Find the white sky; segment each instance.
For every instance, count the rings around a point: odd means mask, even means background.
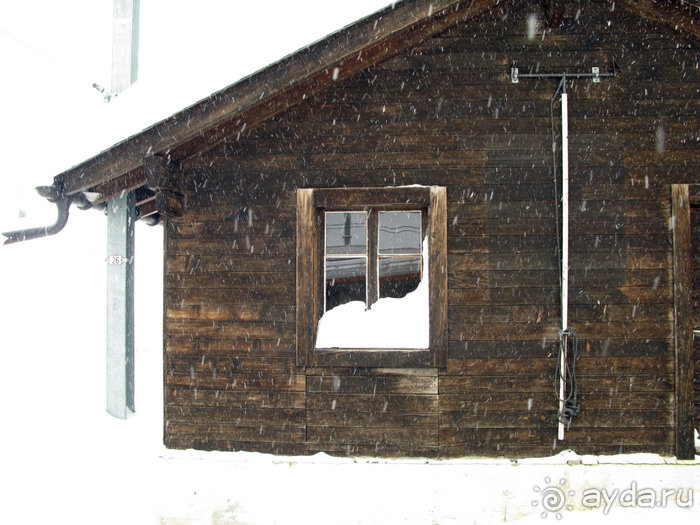
[[[387,5],[389,0],[355,0],[351,2],[331,2],[319,0],[253,2],[214,0],[141,0],[139,82],[107,105],[92,87],[92,83],[110,87],[112,0],[24,0],[16,3],[6,0],[0,4],[0,55],[4,81],[0,84],[0,144],[3,160],[0,181],[4,189],[0,194],[0,231],[23,227],[32,217],[18,223],[18,200],[25,212],[34,212],[33,222],[51,222],[54,211],[35,200],[32,188],[40,184],[51,184],[54,175],[88,158],[96,153],[253,72]]]

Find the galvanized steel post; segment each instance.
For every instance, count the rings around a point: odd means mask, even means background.
[[[107,270],[107,288],[106,375],[107,412],[115,417],[125,419],[127,414],[126,409],[135,410],[134,399],[134,247],[135,199],[133,193],[127,193],[108,201]]]

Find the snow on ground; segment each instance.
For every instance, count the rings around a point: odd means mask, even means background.
[[[105,413],[105,218],[98,213],[73,210],[67,228],[56,237],[0,248],[0,316],[3,416],[0,437],[0,467],[3,483],[0,493],[0,523],[143,524],[167,525],[302,523],[540,523],[542,519],[557,521],[556,496],[564,495],[560,512],[564,523],[584,523],[595,517],[613,524],[621,521],[697,523],[700,500],[700,464],[647,455],[599,458],[568,455],[520,461],[473,459],[443,461],[413,460],[338,459],[323,455],[295,458],[246,453],[213,453],[165,450],[162,444],[162,227],[136,226],[136,413],[123,422]],[[50,184],[53,175],[124,136],[117,123],[130,94],[106,104],[88,86],[97,79],[89,72],[78,79],[76,62],[84,54],[106,46],[99,42],[110,24],[87,24],[74,12],[109,15],[111,2],[72,0],[68,2],[14,2],[0,8],[0,52],[13,78],[0,86],[0,143],[4,145],[0,200],[0,231],[53,221],[55,212],[26,190],[37,184]],[[142,28],[159,26],[161,57],[149,53],[145,34],[141,80],[160,79],[160,90],[150,87],[135,88],[132,94],[161,92],[163,99],[181,88],[190,94],[171,96],[179,105],[170,109],[154,101],[152,113],[174,111],[204,95],[380,7],[385,2],[352,2],[341,12],[329,12],[328,3],[317,3],[314,12],[326,22],[314,23],[307,6],[299,17],[279,3],[280,16],[271,22],[264,11],[244,12],[203,0],[192,13],[190,2],[144,2]],[[212,42],[214,33],[236,34],[263,19],[274,25],[238,44]],[[603,491],[616,503],[608,510],[583,505],[584,490]],[[69,75],[57,65],[58,44],[36,40],[41,35],[75,39],[60,56],[63,63],[70,62]],[[185,87],[184,83],[215,68],[221,85]],[[222,51],[199,64],[192,48],[199,40]],[[644,508],[651,491],[661,504],[664,489],[675,491],[662,508]],[[255,54],[275,34],[284,45]],[[688,488],[692,488],[693,508],[687,509]],[[27,15],[41,12],[48,25]],[[213,16],[214,9],[229,9],[228,15]],[[622,495],[637,496],[628,508]],[[152,121],[124,123],[137,128]],[[185,29],[190,38],[174,41]],[[216,23],[213,32],[200,29]],[[230,79],[222,69],[231,67]]]

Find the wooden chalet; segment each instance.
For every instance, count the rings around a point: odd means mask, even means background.
[[[450,457],[548,455],[567,448],[581,454],[647,452],[693,458],[700,353],[693,354],[693,330],[699,328],[700,249],[700,20],[696,3],[654,0],[581,1],[411,0],[394,4],[228,87],[54,178],[53,197],[78,200],[87,192],[100,195],[93,205],[130,195],[137,219],[160,220],[164,227],[164,439],[167,447],[305,454]],[[409,288],[429,274],[428,343],[417,348],[315,347],[318,325],[335,290],[373,305],[400,279]],[[421,234],[395,273],[382,247],[382,220],[404,220]],[[330,267],[352,257],[359,272],[330,277]],[[366,233],[360,252],[350,252],[354,226]],[[330,251],[330,224],[345,241]],[[562,400],[561,387],[570,395],[575,372],[576,403]]]

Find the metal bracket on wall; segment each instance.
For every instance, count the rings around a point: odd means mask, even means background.
[[[610,72],[606,73],[601,73],[601,68],[597,66],[593,66],[590,73],[569,73],[565,72],[553,73],[521,73],[515,62],[512,63],[510,71],[511,83],[518,84],[521,78],[539,78],[537,79],[550,78],[559,79],[590,78],[595,83],[600,83],[601,78],[610,77],[614,77],[619,69],[619,66],[615,60],[612,60],[611,65]]]

